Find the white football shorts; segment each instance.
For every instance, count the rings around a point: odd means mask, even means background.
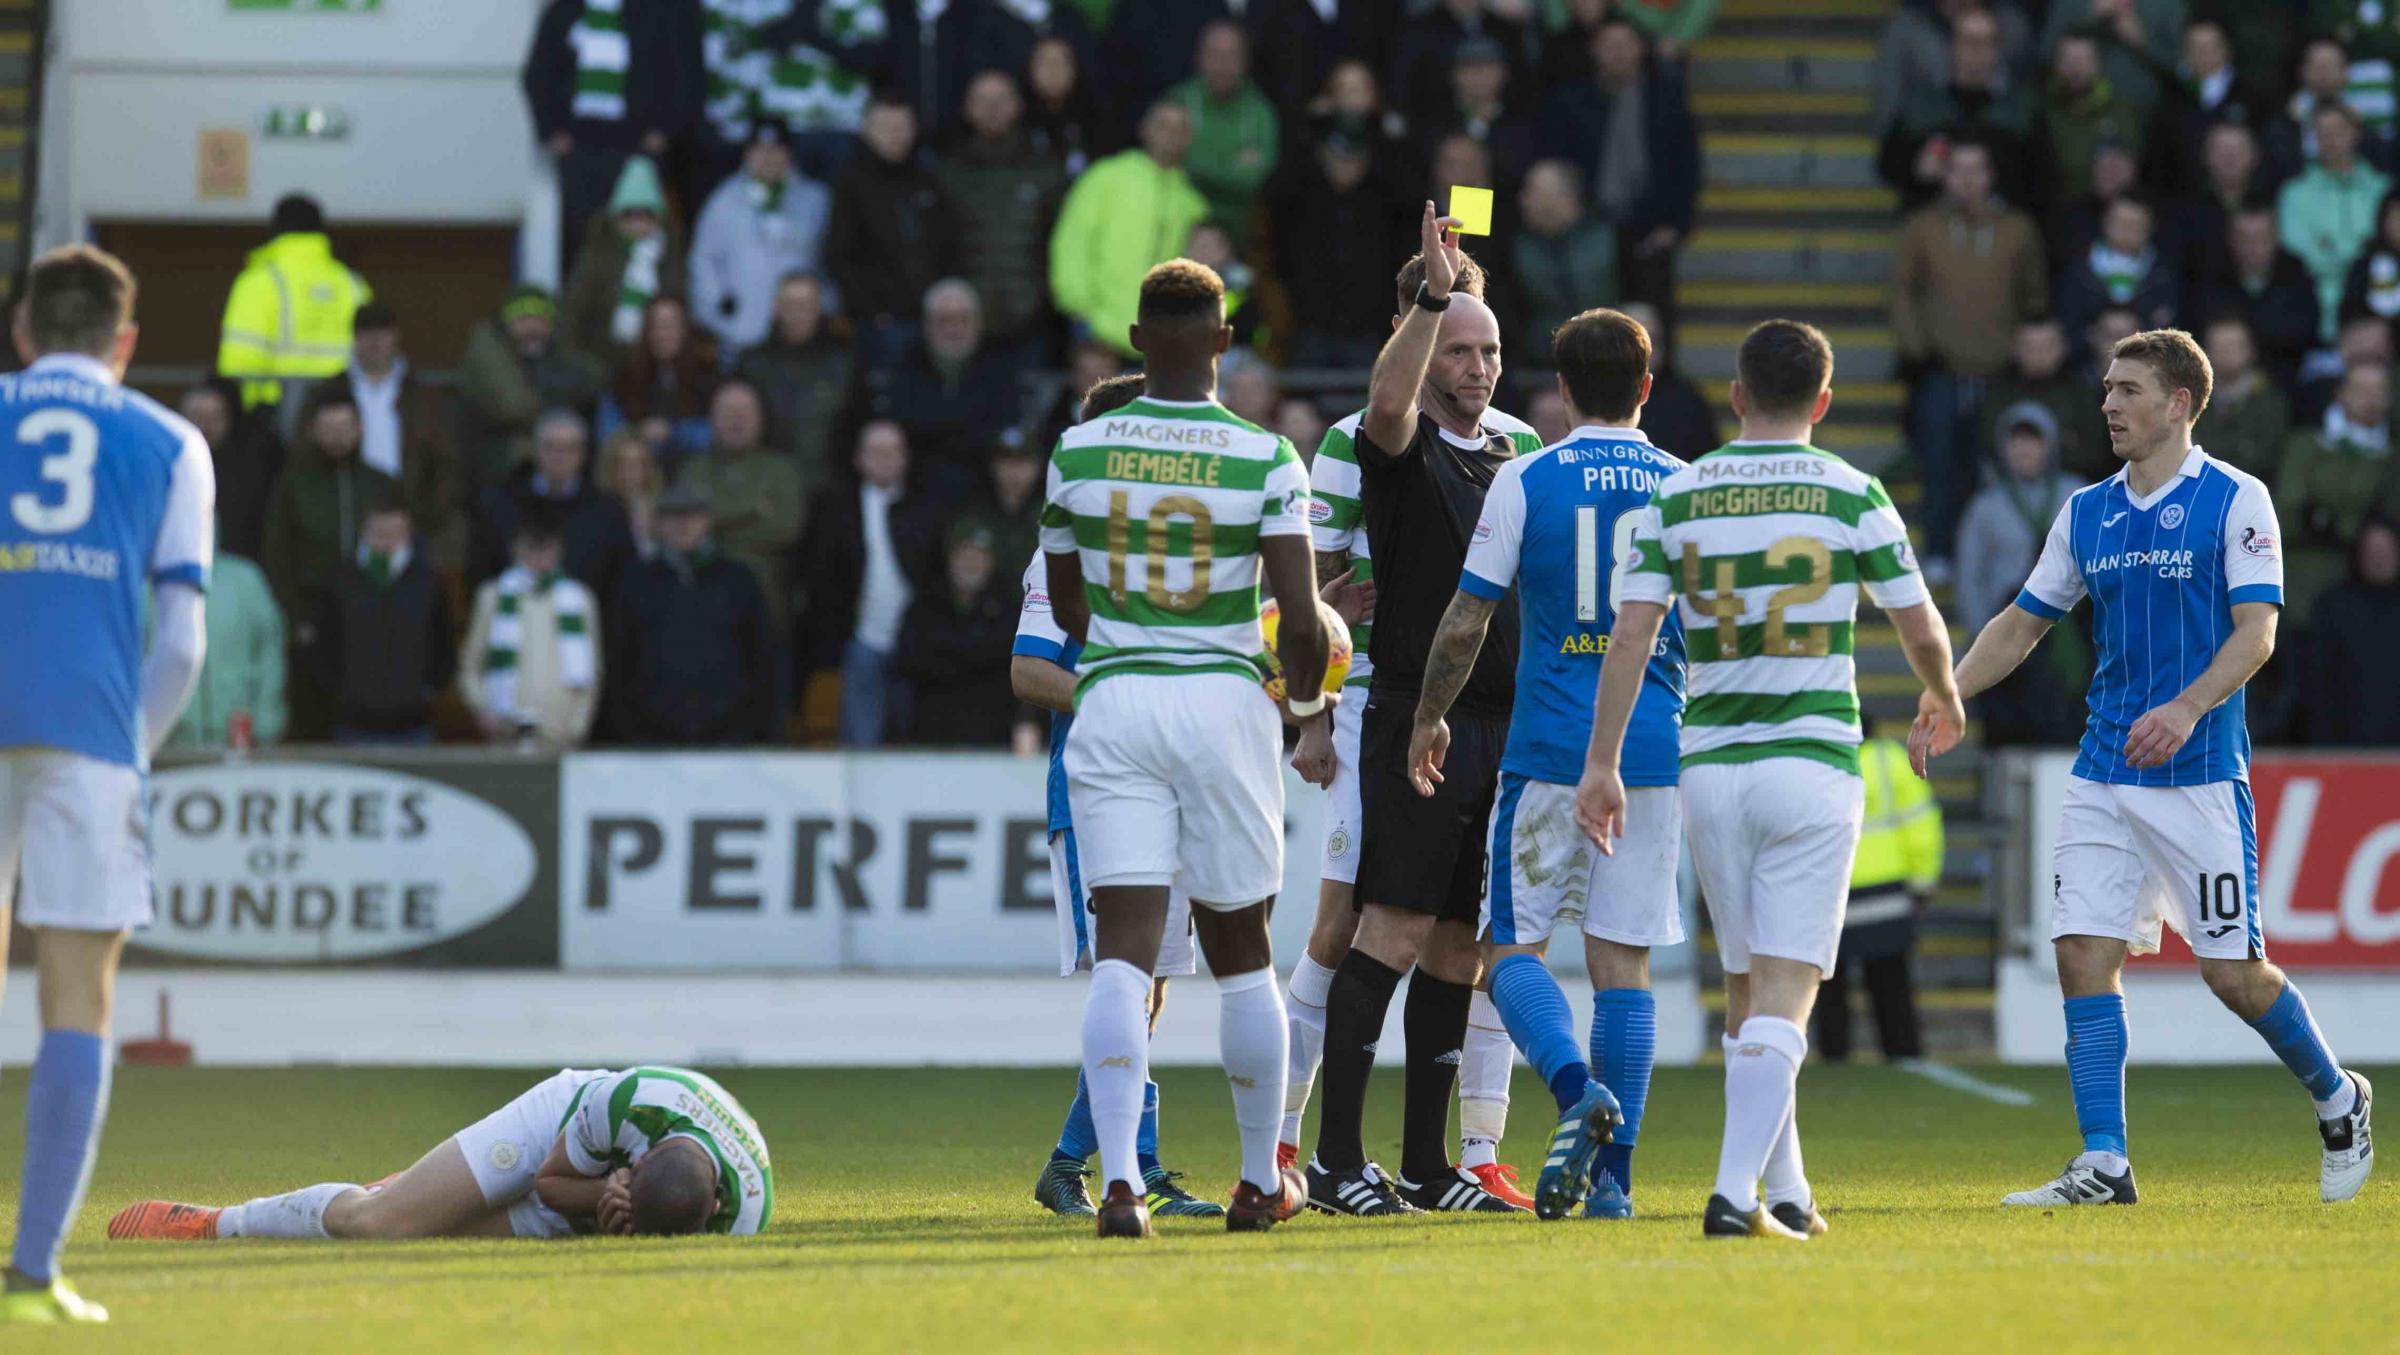
[[[1362,825],[1359,773],[1360,740],[1367,690],[1364,685],[1344,690],[1332,716],[1332,733],[1336,759],[1334,778],[1327,788],[1320,879],[1354,885],[1358,872]]]
[[[1549,940],[1558,923],[1579,920],[1586,935],[1628,946],[1655,947],[1684,941],[1677,887],[1677,870],[1683,830],[1683,807],[1676,787],[1629,787],[1625,830],[1612,855],[1603,855],[1584,834],[1574,818],[1575,788],[1502,772],[1491,827],[1490,876],[1481,923],[1493,945],[1531,945]]]
[[[1064,758],[1084,887],[1167,885],[1182,881],[1195,904],[1224,909],[1248,907],[1277,894],[1282,884],[1284,791],[1280,718],[1257,681],[1230,673],[1203,672],[1190,674],[1127,674],[1099,679],[1082,696]]]
[[[1088,969],[1092,966],[1091,937],[1092,917],[1082,879],[1076,832],[1070,828],[1051,834],[1049,845],[1054,902],[1059,924],[1060,973],[1063,978]],[[1196,973],[1196,954],[1188,893],[1179,886],[1171,888],[1164,934],[1161,941],[1154,977],[1180,977]]]
[[[559,1135],[579,1087],[610,1075],[608,1070],[565,1070],[553,1075],[453,1137],[488,1205],[507,1210],[514,1236],[522,1238],[554,1238],[574,1235],[577,1230],[565,1217],[541,1202],[533,1189],[538,1170]]]
[[[2214,959],[2265,959],[2258,906],[2259,860],[2254,803],[2247,782],[2223,781],[2191,786],[2142,787],[2069,780],[2054,855],[2053,937],[2088,935],[2123,939],[2135,955],[2157,951],[2163,922],[2174,927],[2199,957]]]
[[[1754,954],[1806,962],[1828,972],[1834,967],[1863,814],[1863,782],[1858,775],[1804,757],[1775,757],[1756,762],[1689,765],[1680,773],[1684,810],[1697,871],[1725,972],[1747,974]]]
[[[123,931],[148,925],[155,916],[144,776],[134,768],[67,751],[40,747],[0,749],[0,914],[8,910],[16,883],[22,879],[22,897],[14,900],[16,920],[24,925],[100,932]]]

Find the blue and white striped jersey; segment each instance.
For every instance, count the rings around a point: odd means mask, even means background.
[[[0,746],[42,746],[136,768],[148,764],[139,697],[145,600],[151,584],[173,582],[205,589],[213,557],[213,466],[204,439],[181,417],[122,385],[106,365],[88,356],[55,353],[0,381],[0,596],[0,632],[20,647],[0,688]]]
[[[2232,606],[2255,601],[2281,605],[2283,572],[2278,525],[2268,491],[2261,481],[2192,447],[2175,477],[2145,500],[2132,495],[2124,471],[2073,495],[2057,516],[2042,554],[2015,605],[2053,621],[2089,595],[2098,665],[2088,697],[2090,715],[2073,775],[2090,781],[2139,786],[2181,786],[2247,780],[2250,745],[2241,690],[2199,720],[2186,744],[2168,764],[2140,770],[2125,762],[2124,747],[2131,726],[2143,714],[2175,698],[2205,670],[2233,631]]]
[[[1621,564],[1631,550],[1634,531],[1662,478],[1684,469],[1686,463],[1651,444],[1642,432],[1586,425],[1536,454],[1519,456],[1496,473],[1466,556],[1459,589],[1486,600],[1501,599],[1515,585],[1522,614],[1515,702],[1501,769],[1547,783],[1573,786],[1581,777],[1593,720],[1597,682],[1623,590]],[[1671,786],[1678,783],[1686,659],[1682,620],[1670,612],[1654,648],[1625,738],[1621,775],[1628,786]]]
[[[1045,555],[1038,548],[1022,579],[1023,594],[1012,654],[1042,658],[1073,673],[1082,647],[1058,626],[1049,594]],[[1048,832],[1055,833],[1072,828],[1063,756],[1066,740],[1075,716],[1054,710],[1051,714],[1051,741],[1047,788]]]

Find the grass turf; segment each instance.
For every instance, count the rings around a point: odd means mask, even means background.
[[[1301,1349],[1313,1352],[1647,1349],[1948,1350],[2392,1349],[2400,1339],[2400,1181],[2386,1175],[2347,1208],[2316,1201],[2317,1147],[2306,1102],[2281,1069],[2134,1070],[2131,1108],[2144,1203],[2134,1209],[2000,1211],[1998,1195],[2048,1178],[2073,1150],[2072,1113],[2057,1070],[1979,1069],[2040,1099],[2011,1109],[1886,1068],[1808,1068],[1801,1083],[1806,1159],[1834,1232],[1810,1245],[1702,1241],[1696,1220],[1713,1176],[1722,1108],[1715,1070],[1661,1071],[1635,1169],[1640,1218],[1628,1224],[1453,1217],[1369,1223],[1308,1215],[1265,1236],[1230,1236],[1195,1220],[1143,1245],[1099,1244],[1086,1224],[1042,1215],[1027,1195],[1072,1089],[1067,1071],[726,1071],[722,1078],[762,1122],[777,1163],[778,1215],[763,1238],[398,1244],[108,1243],[102,1230],[118,1207],[152,1196],[222,1204],[319,1180],[373,1180],[531,1084],[527,1072],[122,1070],[101,1164],[65,1269],[117,1319],[100,1330],[6,1328],[0,1351],[212,1352],[749,1349],[908,1351]],[[1166,1153],[1199,1192],[1221,1198],[1235,1175],[1229,1103],[1218,1074],[1165,1070]],[[1506,1156],[1532,1169],[1549,1124],[1548,1096],[1521,1073]],[[0,1087],[0,1163],[16,1164],[24,1077],[15,1069]],[[1369,1124],[1396,1134],[1398,1069],[1379,1076]],[[13,1218],[14,1176],[0,1182],[0,1208]],[[1378,1136],[1370,1148],[1392,1162],[1397,1142]]]

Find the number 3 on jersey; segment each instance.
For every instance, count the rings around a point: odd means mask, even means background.
[[[90,519],[94,498],[94,474],[99,446],[98,430],[87,415],[72,409],[50,407],[25,418],[18,427],[18,441],[28,444],[44,444],[54,437],[64,436],[65,449],[41,460],[42,480],[60,485],[62,493],[59,503],[45,503],[43,495],[29,490],[12,496],[10,506],[16,521],[28,531],[54,535],[75,531]]]
[[[1575,571],[1576,583],[1576,619],[1580,622],[1594,622],[1600,619],[1598,506],[1589,504],[1576,507]],[[1631,553],[1639,509],[1626,509],[1613,518],[1609,531],[1611,568],[1606,603],[1611,617],[1620,608],[1624,584],[1624,570],[1614,567]]]

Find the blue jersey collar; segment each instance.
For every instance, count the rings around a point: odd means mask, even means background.
[[[2128,502],[2134,509],[2146,511],[2173,492],[2182,480],[2194,478],[2200,475],[2208,459],[2200,446],[2195,444],[2190,449],[2175,475],[2147,497],[2138,496],[2131,490],[2129,478],[2130,464],[2120,469],[2113,478],[2122,486]]]
[[[105,385],[118,385],[118,377],[105,363],[87,354],[67,352],[58,352],[43,355],[30,364],[26,370],[70,375]]]

